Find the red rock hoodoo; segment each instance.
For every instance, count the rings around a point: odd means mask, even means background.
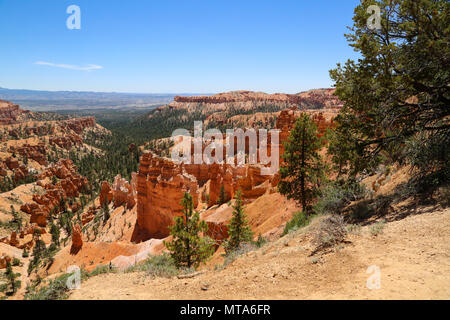
[[[79,252],[80,251],[83,245],[82,234],[81,228],[78,224],[74,226],[73,225],[72,236],[72,243],[70,251],[71,254],[75,254]]]

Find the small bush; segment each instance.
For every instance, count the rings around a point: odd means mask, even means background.
[[[258,248],[260,248],[265,245],[268,241],[266,238],[264,238],[260,233],[256,241],[253,241],[253,244]]]
[[[299,211],[301,212],[296,213],[291,220],[287,222],[284,230],[282,236],[286,235],[287,234],[291,231],[295,231],[296,230],[304,227],[308,225],[310,222],[313,216],[305,214],[303,211]]]
[[[232,251],[225,255],[225,258],[223,266],[225,267],[229,264],[233,262],[235,260],[240,256],[249,252],[256,250],[258,247],[255,245],[251,243],[244,243],[237,249]]]
[[[216,264],[214,267],[214,271],[220,271],[225,269],[225,265],[221,264]]]
[[[350,214],[352,219],[358,221],[366,219],[374,215],[375,214],[375,210],[372,204],[371,205],[369,201],[362,201],[353,206],[353,207]]]
[[[96,276],[101,274],[105,274],[115,272],[115,269],[110,268],[110,266],[108,265],[98,265],[93,271],[87,274],[89,275],[86,276],[91,277]]]
[[[346,231],[351,234],[360,234],[361,230],[361,226],[357,224],[350,224],[346,226]]]
[[[317,247],[315,251],[328,247],[333,246],[343,241],[347,233],[345,226],[344,220],[342,216],[332,215],[323,220],[319,225],[313,240],[313,244]]]
[[[25,296],[25,300],[64,300],[68,298],[68,293],[69,289],[67,286],[67,281],[71,274],[64,274],[50,281],[47,286],[42,287],[38,289],[34,287],[29,288],[29,292]]]
[[[8,286],[7,284],[1,284],[0,287],[0,292],[5,292],[7,290]]]
[[[450,188],[447,186],[443,187],[440,187],[437,192],[437,195],[438,201],[441,205],[441,206],[445,208],[449,206],[450,206]]]
[[[379,234],[383,233],[383,230],[385,226],[385,221],[383,220],[372,225],[370,229],[370,233],[375,236],[379,235]]]
[[[12,262],[12,266],[20,266],[21,264],[20,260],[18,258],[14,258]]]
[[[143,262],[132,267],[126,271],[131,272],[141,271],[146,273],[153,277],[165,277],[169,278],[177,275],[181,272],[176,267],[174,261],[171,256],[167,253],[163,253],[162,255],[154,256],[150,257]]]
[[[314,212],[319,215],[328,214],[338,214],[343,207],[347,205],[352,201],[355,201],[363,198],[367,193],[367,191],[364,186],[355,181],[351,180],[346,182],[340,181],[330,183],[321,189],[321,196],[313,207]]]

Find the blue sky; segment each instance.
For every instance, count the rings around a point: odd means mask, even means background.
[[[148,0],[144,1],[62,0],[0,0],[0,87],[20,89],[159,93],[178,93],[182,92],[211,93],[235,90],[247,90],[294,93],[314,88],[328,87],[332,85],[328,70],[348,58],[356,58],[356,53],[348,45],[344,37],[346,26],[350,26],[354,7],[360,2],[356,0],[270,0]],[[67,7],[74,4],[81,8],[81,30],[70,30],[66,27]]]

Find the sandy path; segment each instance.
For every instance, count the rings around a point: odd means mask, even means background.
[[[351,243],[340,247],[336,250],[314,259],[308,256],[310,251],[306,250],[301,236],[292,237],[287,243],[284,238],[275,243],[240,258],[221,271],[210,271],[192,279],[163,278],[151,279],[140,273],[102,275],[88,280],[82,284],[82,288],[72,293],[70,299],[316,299],[450,299],[450,208],[408,217],[402,220],[386,223],[382,234],[375,236],[371,235],[368,227],[362,228],[359,234],[348,236]],[[366,273],[367,268],[373,264],[381,268],[380,289],[369,290],[365,284],[370,274]]]

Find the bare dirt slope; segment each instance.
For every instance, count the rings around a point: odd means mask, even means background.
[[[70,299],[278,299],[450,299],[450,209],[422,208],[416,214],[401,220],[386,223],[381,234],[373,235],[369,225],[347,236],[348,242],[320,255],[310,257],[311,249],[308,244],[308,230],[301,230],[268,244],[260,249],[242,256],[222,270],[210,270],[192,279],[164,278],[151,278],[142,273],[129,273],[107,274],[92,278],[83,283],[81,289],[73,292]],[[381,273],[381,288],[377,290],[369,290],[365,283],[371,274],[365,273],[370,265],[379,266]],[[315,221],[307,229],[313,228],[319,222]]]

